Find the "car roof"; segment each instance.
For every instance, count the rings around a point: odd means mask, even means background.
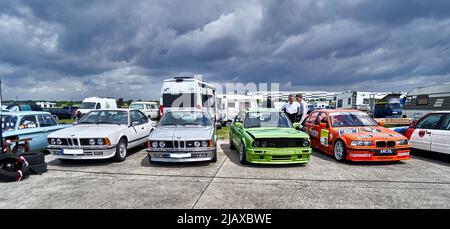
[[[319,109],[317,110],[312,111],[315,112],[324,112],[329,113],[344,112],[363,112],[363,111],[352,109]]]
[[[137,102],[133,102],[129,105],[134,104],[158,104],[156,102],[146,101],[135,101]]]
[[[205,110],[194,108],[192,109],[186,108],[182,109],[171,109],[166,112],[206,112]]]
[[[14,111],[10,112],[6,112],[1,114],[4,115],[11,115],[16,116],[33,115],[51,115],[51,113],[42,111]]]
[[[115,108],[111,109],[103,109],[91,110],[94,111],[129,111],[134,110],[136,109],[121,108]]]

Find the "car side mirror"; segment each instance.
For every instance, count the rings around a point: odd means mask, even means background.
[[[138,126],[139,124],[139,122],[138,121],[134,121],[133,123],[132,121],[132,126]]]
[[[328,128],[328,124],[323,122],[321,122],[320,125],[321,128]]]
[[[418,122],[417,120],[414,120],[410,123],[410,127],[415,128]]]
[[[233,125],[235,125],[235,127],[242,129],[243,129],[243,124],[239,122],[237,122]]]
[[[157,123],[156,122],[152,122],[151,125],[152,127],[156,127],[157,125]]]
[[[382,120],[378,121],[378,123],[380,126],[384,126],[385,125],[385,121],[380,121]]]
[[[300,123],[294,123],[293,126],[295,129],[300,130]]]

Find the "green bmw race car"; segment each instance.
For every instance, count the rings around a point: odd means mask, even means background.
[[[281,164],[308,163],[312,152],[310,145],[309,135],[303,132],[296,130],[294,126],[285,114],[275,109],[249,109],[239,112],[232,123],[230,131],[230,149],[238,149],[240,162],[243,164],[249,163],[268,164]]]

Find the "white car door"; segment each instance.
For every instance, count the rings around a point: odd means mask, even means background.
[[[431,114],[422,119],[417,123],[416,128],[412,135],[411,134],[410,143],[412,148],[424,150],[429,151],[431,151],[431,146],[432,136],[435,131],[439,129],[439,124],[442,119],[442,118],[446,115],[441,113],[437,113],[435,114]]]
[[[146,141],[149,133],[150,131],[145,124],[145,120],[142,119],[147,117],[145,117],[142,112],[135,110],[133,111],[130,111],[131,125],[132,132],[133,138],[132,145],[138,145]],[[143,118],[140,117],[143,116]]]
[[[434,130],[432,134],[431,147],[431,151],[436,152],[448,154],[450,154],[450,114],[447,114],[447,115],[442,123],[441,128],[437,130]]]

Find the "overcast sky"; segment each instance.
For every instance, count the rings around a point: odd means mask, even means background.
[[[0,0],[0,75],[3,79],[4,97],[10,99],[38,99],[75,100],[94,95],[130,98],[155,99],[159,97],[162,80],[176,75],[187,76],[201,73],[208,82],[221,83],[232,82],[279,83],[282,90],[313,90],[344,91],[353,89],[367,91],[407,91],[417,86],[432,85],[450,81],[450,0],[299,0],[295,1],[285,0],[223,0],[85,1],[56,0],[22,1]]]

